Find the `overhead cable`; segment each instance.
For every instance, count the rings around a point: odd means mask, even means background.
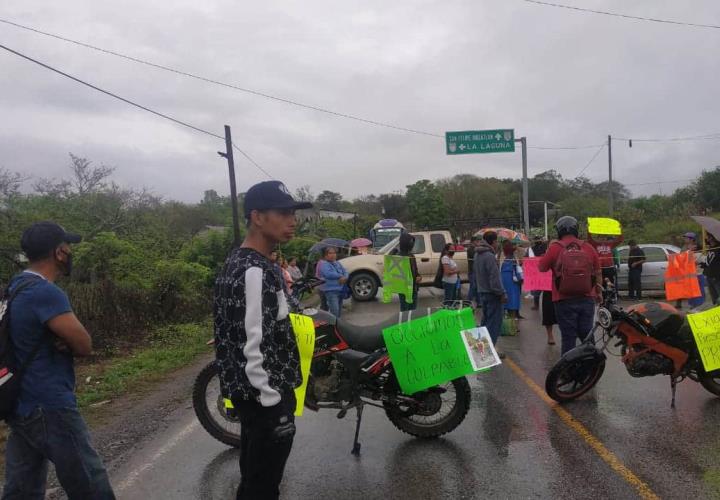
[[[264,92],[251,89],[175,68],[139,58],[49,32],[25,25],[6,19],[0,18],[0,23],[83,47],[89,49],[182,76],[272,100],[299,107],[367,124],[431,137],[444,138],[446,135],[410,128],[404,127],[393,124],[361,117],[277,96]],[[537,146],[529,145],[527,149],[546,150],[563,150],[586,149],[597,147],[596,145],[584,146]]]
[[[623,18],[635,20],[668,24],[697,28],[720,29],[720,25],[706,24],[685,22],[665,19],[632,15],[614,12],[597,10],[568,5],[560,4],[537,0],[521,0],[527,3],[535,4],[545,6],[565,9],[583,12],[603,15]]]
[[[0,48],[29,61],[97,91],[119,100],[125,103],[175,123],[201,133],[223,140],[225,140],[225,137],[214,133],[147,107],[96,86],[53,67],[1,44]],[[266,175],[271,178],[273,177],[265,170],[243,150],[233,144],[233,147],[236,149],[254,165]]]
[[[575,177],[575,179],[579,178],[595,160],[600,153],[605,147],[606,145],[602,143],[596,152],[590,160],[583,168]]]

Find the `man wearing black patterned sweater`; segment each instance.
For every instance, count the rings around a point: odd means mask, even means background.
[[[220,372],[220,380],[223,396],[231,400],[241,421],[241,445],[240,458],[241,482],[237,492],[237,499],[277,499],[286,461],[291,451],[295,430],[293,413],[296,405],[294,390],[301,382],[299,354],[288,316],[289,312],[283,279],[269,257],[278,244],[289,241],[294,235],[296,225],[295,210],[309,208],[312,204],[296,202],[280,181],[266,181],[251,187],[245,195],[244,210],[248,231],[242,246],[233,249],[216,281],[214,307],[216,357]]]

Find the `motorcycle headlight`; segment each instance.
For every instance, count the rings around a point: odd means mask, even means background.
[[[607,309],[603,307],[600,307],[597,314],[598,322],[603,329],[609,330],[612,324],[612,313]]]

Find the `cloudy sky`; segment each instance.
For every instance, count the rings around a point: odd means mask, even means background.
[[[126,0],[122,2],[3,0],[0,18],[254,90],[364,118],[437,134],[455,130],[511,128],[528,138],[530,176],[553,167],[567,177],[575,177],[599,149],[541,150],[533,147],[584,146],[605,143],[608,134],[628,138],[669,138],[719,133],[720,29],[704,29],[630,20],[536,5],[519,0],[412,1],[350,0],[236,2],[229,0]],[[437,179],[460,173],[506,177],[521,176],[521,154],[446,156],[444,139],[372,126],[175,75],[0,23],[0,43],[136,102],[221,135],[224,123],[232,126],[234,141],[267,170],[293,189],[308,183],[316,193],[326,188],[348,197],[399,190],[421,178]],[[227,169],[216,153],[224,143],[133,108],[0,50],[0,166],[34,176],[59,177],[67,172],[68,152],[117,168],[115,179],[124,186],[147,187],[168,198],[197,202],[206,188],[227,193]],[[720,139],[655,143],[613,142],[615,174],[637,194],[668,193],[682,183],[639,184],[683,180],[720,164]],[[716,0],[634,0],[563,0],[565,4],[642,16],[720,25],[720,6]],[[240,192],[266,177],[244,159],[236,157]],[[584,173],[597,182],[607,176],[607,153],[604,149]]]

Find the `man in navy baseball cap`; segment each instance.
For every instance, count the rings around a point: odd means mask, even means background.
[[[300,202],[295,200],[282,182],[281,181],[267,181],[256,184],[249,189],[245,195],[244,200],[244,210],[245,218],[249,220],[253,210],[262,211],[274,210],[279,211],[295,211],[295,210],[312,208],[312,204],[308,202]]]
[[[244,196],[244,213],[247,223],[247,232],[241,245],[232,250],[216,280],[214,305],[216,358],[219,371],[222,394],[231,401],[242,425],[242,439],[240,456],[241,482],[237,492],[237,499],[277,499],[286,462],[291,451],[295,433],[294,414],[296,403],[294,390],[302,382],[298,349],[290,322],[285,282],[270,257],[280,244],[288,242],[294,235],[297,223],[294,211],[313,207],[310,203],[295,201],[282,182],[266,181],[252,186]]]
[[[33,224],[24,231],[21,238],[21,247],[26,256],[31,262],[43,258],[48,257],[52,252],[63,244],[73,244],[78,243],[83,239],[79,235],[67,232],[59,224],[49,221],[44,221]]]

